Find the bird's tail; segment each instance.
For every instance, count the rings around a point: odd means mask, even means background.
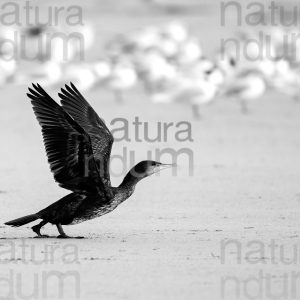
[[[10,221],[5,223],[5,225],[7,225],[15,227],[19,227],[31,222],[35,221],[35,220],[39,219],[39,216],[36,214],[32,214]]]

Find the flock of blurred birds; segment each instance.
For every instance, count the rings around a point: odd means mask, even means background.
[[[247,48],[247,56],[243,51],[243,45],[251,38],[257,37],[258,33],[249,31],[240,32],[235,36],[241,49],[238,54],[234,44],[223,49],[218,49],[211,60],[205,56],[198,37],[192,35],[188,28],[179,22],[174,21],[160,26],[151,26],[136,30],[125,35],[118,35],[108,42],[104,50],[103,58],[90,62],[77,60],[81,54],[93,46],[95,41],[93,26],[87,25],[71,29],[84,36],[84,47],[74,39],[66,41],[59,38],[47,40],[51,33],[62,30],[65,34],[69,34],[66,29],[50,28],[43,26],[36,26],[18,29],[20,36],[26,39],[19,48],[22,52],[18,54],[18,59],[14,58],[13,48],[2,44],[0,56],[0,85],[12,84],[21,85],[31,82],[39,82],[42,86],[56,88],[70,81],[74,83],[80,91],[84,91],[99,87],[111,90],[117,102],[121,103],[124,99],[124,92],[140,84],[151,101],[158,103],[185,103],[191,106],[194,118],[199,118],[201,106],[209,104],[218,99],[232,98],[237,100],[243,113],[247,113],[249,102],[260,99],[270,89],[278,91],[298,101],[300,89],[300,61],[291,58],[291,51],[284,53],[287,46],[284,37],[289,33],[287,29],[278,27],[270,29],[271,43],[264,45],[259,50],[255,44]],[[0,40],[13,40],[17,29],[9,28],[2,28],[0,32]],[[293,53],[298,52],[294,45],[290,45]]]

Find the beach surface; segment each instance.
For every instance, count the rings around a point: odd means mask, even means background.
[[[113,147],[112,183],[118,185],[127,171],[137,162],[163,149],[184,150],[189,154],[178,155],[177,175],[168,170],[139,182],[133,196],[108,215],[74,226],[66,226],[65,231],[72,236],[83,235],[85,239],[58,240],[55,226],[46,225],[42,232],[54,237],[47,239],[35,239],[30,225],[18,228],[0,225],[0,299],[24,299],[31,294],[31,299],[112,299],[171,300],[196,299],[210,300],[229,299],[274,299],[275,295],[282,295],[281,299],[298,299],[300,295],[300,245],[299,241],[300,223],[300,104],[284,96],[270,92],[258,101],[251,103],[249,116],[241,114],[236,100],[221,99],[214,104],[203,108],[201,121],[193,120],[190,107],[183,105],[158,105],[150,102],[140,86],[125,94],[125,104],[118,105],[109,91],[95,89],[84,94],[111,130],[121,126],[113,121],[119,118],[127,119],[130,141],[116,141]],[[56,185],[48,166],[39,126],[33,114],[30,103],[26,96],[26,86],[9,86],[1,90],[0,109],[1,131],[0,198],[1,204],[0,223],[38,211],[69,193]],[[168,15],[148,16],[145,11],[132,5],[126,11],[113,14],[108,8],[95,11],[92,0],[86,9],[87,16],[96,23],[97,36],[103,44],[115,32],[124,32],[146,24],[162,23],[176,17]],[[211,17],[204,15],[182,16],[193,31],[205,40],[204,46],[208,51],[217,47],[220,31],[216,22],[211,28],[211,35],[204,34]],[[164,139],[150,143],[144,135],[144,124],[148,124],[148,136],[158,136],[158,124],[173,123]],[[180,141],[177,131],[186,128],[181,122],[189,122],[191,126],[191,140]],[[140,122],[140,140],[136,135],[133,123],[137,116]],[[166,154],[159,157],[162,162],[171,163],[172,156]],[[99,57],[100,47],[97,43],[91,57]],[[57,91],[49,89],[49,93],[57,100]],[[126,155],[122,162],[116,155]]]

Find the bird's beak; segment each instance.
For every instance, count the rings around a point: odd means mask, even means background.
[[[174,167],[176,167],[176,164],[162,164],[158,166],[156,172],[158,172],[162,170]]]

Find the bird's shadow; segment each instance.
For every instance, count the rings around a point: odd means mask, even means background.
[[[27,238],[19,237],[0,237],[0,240],[19,240],[23,239],[38,240],[53,240],[51,239],[60,240],[65,240],[82,239],[87,239],[84,237],[76,237],[60,238],[56,237],[58,236],[54,236],[42,237],[35,236],[33,237],[25,237]]]

